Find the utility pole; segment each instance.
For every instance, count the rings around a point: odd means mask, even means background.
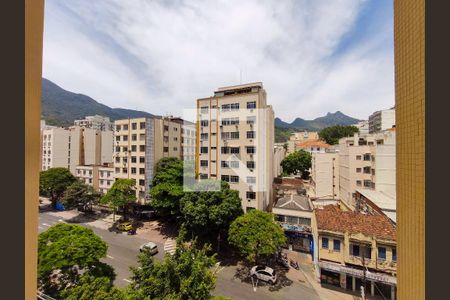
[[[362,257],[363,275],[363,285],[361,287],[361,296],[363,300],[365,300],[365,294],[364,292],[366,284],[366,276],[365,259],[365,254],[366,246],[362,246]]]

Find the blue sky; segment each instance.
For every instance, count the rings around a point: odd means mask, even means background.
[[[184,108],[195,108],[195,99],[210,96],[217,87],[239,84],[241,71],[243,82],[262,81],[267,92],[269,102],[274,108],[276,116],[290,122],[297,117],[310,119],[339,110],[349,115],[363,119],[376,110],[392,107],[394,102],[393,27],[393,0],[302,0],[282,1],[261,0],[229,1],[170,1],[46,0],[45,14],[43,76],[53,81],[67,90],[88,95],[109,106],[143,110],[156,114],[168,114],[181,115]]]

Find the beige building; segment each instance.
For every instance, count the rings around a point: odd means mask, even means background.
[[[182,159],[185,161],[195,161],[196,139],[196,131],[195,124],[187,121],[183,121],[182,128],[181,127],[182,133],[181,132],[182,154]]]
[[[395,204],[396,192],[395,134],[395,129],[391,129],[375,134],[370,134],[363,137],[357,134],[352,137],[339,139],[339,192],[340,198],[345,205],[352,209],[356,208],[356,189],[367,189],[379,191],[391,197]]]
[[[114,168],[111,166],[105,166],[92,165],[88,166],[77,166],[75,176],[81,180],[85,184],[93,186],[94,189],[104,194],[107,192],[112,185],[114,181]]]
[[[339,199],[339,153],[313,153],[312,156],[311,164],[310,197],[315,200],[326,200],[328,199],[335,200]]]
[[[80,165],[100,165],[112,162],[112,131],[104,131],[88,128],[84,128],[77,126],[73,126],[70,128],[52,128],[42,130],[41,139],[42,152],[41,153],[41,169],[44,170],[55,167],[62,167],[67,168],[75,175],[76,167]]]
[[[307,141],[301,142],[297,142],[295,145],[295,151],[302,150],[303,150],[310,153],[324,153],[332,150],[332,146],[323,141],[319,140],[309,140]]]
[[[369,215],[351,211],[344,211],[333,205],[328,205],[321,209],[315,208],[312,220],[312,228],[314,243],[314,265],[318,281],[345,289],[360,292],[363,285],[366,295],[382,295],[386,299],[395,299],[397,282],[396,278],[397,268],[396,228],[385,216],[377,215]]]
[[[274,147],[273,166],[274,164],[273,168],[274,176],[276,177],[281,175],[283,171],[281,165],[282,160],[285,158],[286,154],[286,150],[284,146],[282,145],[275,145]]]
[[[390,108],[392,109],[377,111],[373,113],[373,114],[369,116],[369,133],[375,133],[389,129],[395,126],[395,108]]]
[[[79,120],[75,120],[73,125],[77,126],[87,128],[95,129],[103,131],[113,131],[113,124],[110,120],[109,117],[106,117],[98,115],[93,115],[95,116],[86,116],[85,119]]]
[[[149,199],[149,191],[154,174],[156,164],[161,158],[168,157],[172,157],[181,158],[181,131],[182,125],[177,118],[163,117],[155,117],[151,118],[138,118],[132,119],[116,120],[114,124],[115,128],[114,178],[136,179],[136,195],[139,202],[143,203]]]
[[[297,132],[291,133],[291,134],[287,143],[288,145],[287,154],[293,153],[294,151],[299,150],[295,148],[297,144],[300,143],[313,140],[317,140],[319,139],[318,132],[312,132],[305,131],[301,132]]]
[[[273,158],[274,154],[274,113],[271,106],[267,104],[266,93],[261,82],[220,88],[214,92],[214,96],[197,100],[197,148],[196,173],[200,179],[212,178],[228,182],[232,189],[239,191],[244,211],[255,209],[265,210],[271,201],[272,193],[272,183],[274,176]]]

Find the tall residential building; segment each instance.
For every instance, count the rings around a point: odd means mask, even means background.
[[[181,158],[181,133],[182,123],[177,120],[166,117],[154,117],[150,118],[141,118],[117,120],[114,122],[115,129],[114,178],[136,179],[136,195],[140,203],[145,203],[149,198],[149,191],[153,178],[156,164],[161,158],[168,157],[172,157]]]
[[[200,179],[216,179],[229,182],[231,188],[238,191],[241,198],[244,211],[255,209],[265,210],[272,198],[272,184],[274,176],[273,164],[274,130],[274,113],[271,106],[267,105],[266,94],[262,82],[220,88],[214,92],[214,96],[197,100],[197,148],[196,173]]]
[[[396,171],[395,156],[395,129],[391,129],[375,134],[370,134],[364,137],[356,133],[353,137],[343,138],[339,140],[339,192],[341,200],[349,207],[355,208],[356,204],[355,198],[357,189],[369,189],[378,191],[387,195],[395,202]]]
[[[112,185],[114,181],[114,168],[111,166],[105,166],[91,165],[89,166],[77,166],[76,169],[75,176],[85,183],[85,184],[93,186],[94,189],[104,194],[107,192]]]
[[[373,114],[369,116],[369,133],[375,133],[389,129],[395,126],[395,108],[390,108],[392,109],[377,111],[373,113]]]
[[[311,177],[310,184],[311,188],[310,195],[312,199],[325,200],[331,199],[334,200],[339,200],[339,153],[313,153],[311,163]]]
[[[112,162],[112,131],[104,131],[76,126],[69,128],[51,128],[42,130],[41,139],[42,152],[41,153],[41,169],[44,170],[55,167],[61,167],[68,168],[75,175],[76,167],[82,165],[102,165]]]
[[[74,121],[74,125],[86,128],[99,129],[97,130],[108,131],[112,131],[113,129],[113,124],[110,120],[109,117],[106,117],[98,115],[93,115],[95,116],[86,116],[85,119],[77,120]]]
[[[185,161],[195,161],[196,138],[196,131],[195,124],[187,121],[184,121],[181,130],[182,130],[181,134],[182,154],[182,159]]]

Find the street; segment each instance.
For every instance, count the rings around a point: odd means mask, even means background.
[[[217,278],[216,287],[212,294],[225,296],[234,299],[251,299],[258,298],[259,300],[280,299],[321,299],[314,288],[308,280],[301,282],[297,280],[291,280],[286,277],[280,278],[279,283],[273,286],[259,281],[254,290],[251,279],[247,276],[248,272],[246,271],[240,273],[239,267],[234,265],[224,266],[219,265],[217,269]],[[108,244],[107,257],[101,260],[113,267],[116,273],[115,285],[119,287],[126,287],[130,282],[131,273],[128,267],[137,265],[137,256],[139,252],[139,246],[149,241],[138,235],[130,235],[112,232],[105,228],[101,228],[89,224],[95,224],[95,222],[83,222],[78,224],[85,227],[90,228]],[[60,222],[66,222],[63,218],[50,211],[39,213],[39,233]],[[151,240],[157,244],[159,252],[154,256],[160,260],[164,257],[164,246],[160,240]]]

